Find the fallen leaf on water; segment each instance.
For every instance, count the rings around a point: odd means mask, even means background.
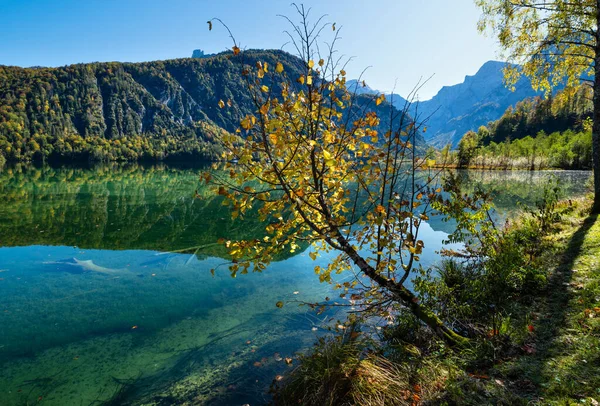
[[[275,379],[276,381],[280,381],[283,380],[283,376],[281,375],[277,375]]]
[[[131,329],[134,330],[132,329],[137,329],[138,327],[139,326],[135,325],[134,326],[133,325]]]
[[[259,367],[263,365],[259,362],[257,361],[252,364],[256,367]]]
[[[296,295],[300,293],[299,291],[294,291],[293,294]]]
[[[292,365],[293,361],[293,359],[288,357],[287,358],[286,356],[285,361],[287,365]]]

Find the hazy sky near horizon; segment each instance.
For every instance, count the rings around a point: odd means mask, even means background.
[[[136,62],[189,57],[194,49],[202,49],[207,53],[217,53],[231,48],[231,42],[226,31],[217,25],[209,32],[205,21],[219,16],[229,27],[244,48],[281,48],[288,40],[283,31],[290,27],[278,13],[297,18],[289,0],[220,0],[0,0],[0,64],[22,66],[59,66],[81,62],[108,61]],[[371,87],[384,91],[394,90],[405,97],[421,78],[434,77],[418,92],[421,100],[429,99],[443,86],[463,82],[465,75],[473,75],[486,60],[499,59],[495,39],[477,33],[476,24],[480,14],[472,0],[381,0],[368,2],[357,0],[305,0],[305,7],[312,7],[311,15],[315,18],[327,13],[326,21],[335,22],[342,38],[338,44],[339,53],[354,57],[347,69],[349,78],[357,77],[365,67],[370,66],[364,77]],[[294,48],[289,45],[283,48],[292,53]]]

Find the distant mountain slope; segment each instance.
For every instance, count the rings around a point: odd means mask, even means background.
[[[504,85],[502,69],[508,65],[504,62],[490,61],[484,64],[474,76],[466,76],[464,82],[456,85],[443,87],[432,99],[414,104],[410,110],[411,114],[416,115],[418,121],[427,119],[426,125],[427,130],[424,136],[427,143],[437,147],[442,147],[449,143],[455,147],[466,132],[470,130],[477,130],[479,126],[484,125],[491,121],[499,119],[509,106],[513,106],[521,100],[542,94],[533,90],[529,80],[523,76],[515,86],[514,93]],[[378,93],[376,91],[350,80],[348,84],[362,93]],[[393,104],[400,109],[404,107],[406,100],[400,96],[394,95]]]
[[[283,51],[251,50],[234,57],[230,52],[213,56],[141,63],[98,63],[74,65],[58,68],[24,68],[0,66],[0,157],[4,156],[9,161],[21,161],[51,159],[59,161],[78,160],[112,160],[213,159],[220,156],[221,148],[220,138],[226,132],[234,132],[239,126],[239,118],[256,110],[242,73],[241,61],[253,67],[259,60],[272,66],[281,61],[289,78],[298,78],[303,72],[303,62],[298,58]],[[385,127],[388,110],[385,103],[373,109],[383,111],[381,125]],[[232,100],[232,107],[218,108],[218,100]],[[278,84],[274,83],[270,86],[277,92]],[[364,95],[360,98],[365,102],[370,96]]]
[[[489,61],[484,64],[474,76],[466,76],[464,83],[443,87],[431,100],[420,102],[418,107],[421,118],[430,117],[427,123],[428,130],[424,137],[434,146],[443,146],[449,143],[456,146],[466,131],[477,130],[478,127],[501,117],[508,107],[514,105],[521,100],[542,94],[533,90],[528,78],[522,77],[516,85],[514,92],[507,88],[503,81],[503,70],[507,64],[503,62]]]

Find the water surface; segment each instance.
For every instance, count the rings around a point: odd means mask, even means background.
[[[326,255],[315,262],[303,251],[285,254],[264,272],[230,278],[226,265],[226,254],[217,239],[261,238],[265,227],[252,215],[242,221],[232,221],[226,206],[198,183],[199,170],[162,167],[114,166],[93,169],[13,168],[0,173],[0,405],[85,405],[146,403],[163,404],[195,403],[200,404],[259,404],[268,401],[266,390],[276,375],[291,370],[282,359],[310,346],[340,314],[331,312],[319,316],[297,302],[322,300],[332,293],[330,287],[319,283],[313,272],[315,265],[324,265],[329,259]],[[548,177],[558,176],[563,182],[567,197],[583,195],[589,172],[470,172],[462,174],[470,185],[479,184],[494,192],[500,213],[514,211],[517,200],[528,206],[538,200]],[[434,217],[422,230],[427,255],[421,256],[425,265],[432,263],[452,225]],[[277,301],[287,302],[281,310],[274,306]],[[217,268],[214,278],[208,271]],[[350,277],[342,274],[337,281]]]

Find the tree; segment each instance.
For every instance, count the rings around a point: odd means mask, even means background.
[[[335,274],[345,271],[355,273],[355,279],[335,285],[342,291],[340,296],[366,311],[370,310],[389,315],[390,306],[400,305],[408,309],[449,344],[461,344],[468,341],[444,324],[435,313],[421,304],[419,298],[405,285],[418,265],[425,244],[419,238],[419,229],[432,213],[432,203],[441,199],[433,160],[420,156],[415,141],[420,126],[407,115],[408,105],[400,112],[385,101],[385,96],[361,96],[346,89],[346,73],[334,51],[339,32],[334,25],[309,24],[307,10],[298,5],[300,24],[291,23],[295,34],[289,36],[303,64],[303,72],[298,76],[288,77],[285,66],[278,62],[273,66],[260,61],[251,66],[244,64],[244,53],[234,41],[232,58],[240,61],[256,111],[241,118],[238,132],[225,137],[225,176],[221,170],[206,173],[204,177],[233,208],[233,217],[242,216],[256,205],[268,235],[261,240],[225,241],[232,257],[229,267],[232,275],[263,270],[278,253],[298,250],[301,242],[312,244],[310,258],[316,259],[320,251],[335,250],[339,255],[326,267],[314,267],[321,281],[334,283]],[[319,47],[317,40],[327,26],[334,32],[328,48]],[[226,103],[220,102],[221,109],[229,108]]]
[[[468,131],[461,139],[458,145],[458,165],[460,168],[464,168],[468,167],[471,161],[474,157],[480,145],[480,136],[476,133],[472,131]]]
[[[593,87],[593,148],[594,198],[593,213],[600,213],[600,32],[598,28],[600,24],[600,1],[593,0],[475,0],[483,13],[479,23],[479,28],[482,32],[489,29],[496,34],[501,46],[507,53],[509,61],[521,64],[509,67],[505,72],[509,83],[514,84],[519,76],[523,73],[531,78],[534,88],[548,91],[555,85],[565,80],[568,88],[576,88],[583,83]]]

